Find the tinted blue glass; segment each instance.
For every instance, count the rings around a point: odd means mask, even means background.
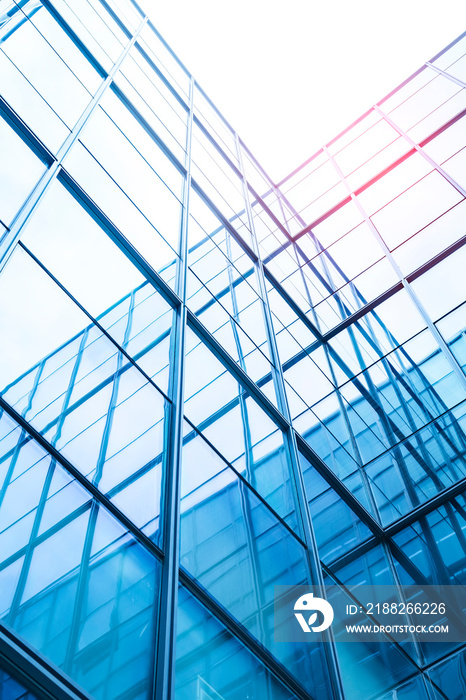
[[[192,593],[179,592],[176,700],[295,700],[284,685],[293,674],[305,696],[327,700],[333,697],[330,647],[275,643],[272,610],[275,583],[304,583],[321,561],[332,598],[369,583],[463,583],[466,576],[465,434],[464,251],[464,197],[423,154],[424,150],[458,183],[464,182],[464,89],[426,66],[379,104],[415,140],[428,137],[417,150],[374,107],[276,187],[140,11],[126,0],[54,0],[47,2],[0,0],[1,147],[0,186],[0,253],[17,232],[40,260],[38,264],[19,246],[0,273],[0,390],[7,412],[0,412],[0,619],[98,700],[144,700],[154,696],[160,567],[144,534],[168,545],[178,529],[164,507],[163,478],[181,473],[181,578]],[[342,620],[332,626],[345,700],[460,700],[465,694],[462,650],[455,644],[416,645],[408,634],[402,643],[341,644]],[[434,64],[461,78],[465,66],[463,38],[441,54]],[[304,548],[299,502],[308,499],[314,537]],[[17,700],[28,692],[0,674],[0,695]],[[289,470],[295,457],[294,428],[311,447],[298,440],[303,481]],[[112,501],[112,516],[90,496],[90,482]],[[180,462],[175,429],[185,411],[187,415]],[[24,205],[33,191],[35,211],[23,228]],[[184,402],[172,404],[166,396],[183,384]],[[42,146],[61,158],[43,179],[49,158]],[[63,155],[61,145],[78,126],[77,140]],[[352,511],[357,501],[367,509],[363,524]],[[26,421],[24,430],[10,418],[9,405]],[[269,310],[272,314],[279,359],[269,334]],[[122,525],[128,516],[139,533],[134,539]],[[277,660],[273,675],[262,664],[270,653]],[[43,434],[47,450],[30,438],[34,428]],[[402,530],[379,531],[406,516]],[[186,345],[179,322],[187,306]],[[67,289],[93,318],[89,318],[66,294]],[[45,265],[60,282],[57,286],[40,265]],[[180,284],[187,264],[187,294]],[[79,469],[85,488],[71,478]],[[266,398],[283,412],[281,419]]]
[[[2,344],[2,386],[6,400],[11,402],[75,466],[100,489],[111,496],[130,517],[134,517],[140,527],[147,526],[149,534],[156,536],[159,526],[165,400],[159,392],[89,320],[42,270],[21,250],[12,257],[0,280],[0,304],[4,327],[8,332],[7,341]],[[9,297],[13,287],[18,290],[12,302]],[[27,374],[34,374],[33,381],[27,380]],[[23,390],[16,386],[19,378]],[[138,498],[144,506],[139,507]]]
[[[466,346],[464,329],[466,325],[466,304],[463,304],[437,322],[436,326],[449,346],[453,354],[464,371],[466,371]]]
[[[430,700],[430,698],[438,700],[442,697],[429,682],[427,679],[420,675],[412,680],[387,692],[387,693],[382,696],[378,696],[377,700],[392,700],[396,692],[395,697],[400,700]]]
[[[19,682],[2,669],[0,669],[0,697],[4,700],[37,700],[37,696],[28,690]]]
[[[172,324],[172,309],[121,251],[90,215],[62,185],[55,181],[24,232],[22,240],[41,262],[77,300],[133,358],[137,358],[144,370],[166,391],[168,387],[169,332]]]
[[[307,579],[305,551],[302,545],[292,534],[260,500],[209,447],[201,437],[186,426],[186,432],[183,453],[181,516],[181,565],[199,580],[201,584],[299,679],[310,660],[320,658],[324,651],[315,645],[275,643],[273,612],[274,586],[305,583]],[[316,693],[323,678],[316,676],[306,683],[312,693]]]
[[[447,660],[434,666],[429,672],[429,676],[442,695],[446,695],[451,700],[460,700],[464,697],[465,691],[465,683],[466,659],[465,652],[462,651]]]
[[[367,539],[370,535],[370,531],[351,510],[349,506],[339,497],[311,465],[309,461],[300,453],[300,459],[313,527],[321,560],[328,563],[350,551],[357,544]],[[354,479],[346,479],[346,485],[353,493],[356,491]]]
[[[91,499],[90,495],[25,434],[20,430],[16,446],[1,453],[0,526],[1,530],[0,597],[1,619],[96,698],[117,698],[122,693],[132,694],[136,688],[147,698],[150,690],[158,590],[159,565],[114,518]],[[12,429],[15,424],[9,419],[2,418]]]
[[[426,501],[435,494],[452,485],[465,476],[465,467],[463,455],[465,442],[464,433],[464,413],[465,407],[464,402],[453,411],[446,413],[427,427],[419,431],[410,439],[402,442],[395,448],[378,459],[366,466],[366,472],[371,482],[373,493],[383,522],[388,523]]]
[[[241,645],[189,594],[180,587],[178,605],[176,687],[176,700],[191,700],[196,697],[206,700],[242,700],[246,697],[256,697],[265,700],[295,700],[295,696],[277,681],[273,677],[250,652]]]
[[[395,536],[395,541],[411,560],[413,564],[426,579],[433,584],[447,583],[452,584],[459,583],[463,584],[466,579],[466,569],[464,561],[466,550],[466,541],[465,537],[466,521],[464,508],[466,501],[463,493],[456,498],[430,513],[426,517]]]
[[[389,643],[380,635],[374,635],[374,642],[339,643],[341,636],[345,634],[345,624],[352,624],[352,619],[335,620],[333,628],[337,645],[338,656],[346,695],[355,700],[360,697],[379,698],[383,693],[409,677],[415,672],[418,660],[415,648],[408,633],[403,644],[397,646]],[[325,582],[328,589],[330,602],[334,596],[350,605],[351,601],[346,589],[358,600],[358,586],[395,585],[389,558],[382,547],[378,545],[367,554],[360,556],[354,561],[335,572],[337,583],[328,575]],[[367,619],[362,615],[361,624]]]
[[[185,414],[203,433],[221,453],[225,459],[235,467],[270,504],[282,518],[288,519],[292,527],[297,527],[292,488],[284,441],[282,433],[255,400],[237,382],[207,347],[194,333],[189,332],[186,359],[185,400]]]

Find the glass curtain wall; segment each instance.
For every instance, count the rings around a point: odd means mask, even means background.
[[[283,644],[274,639],[273,602],[275,584],[302,584],[340,596],[362,584],[466,584],[466,376],[464,277],[466,169],[466,37],[458,39],[281,182],[273,182],[134,1],[121,0],[0,0],[0,694],[9,697],[96,698],[100,700],[394,700],[460,700],[466,693],[463,644],[422,644],[409,635],[403,643],[344,644],[331,630],[324,642]]]

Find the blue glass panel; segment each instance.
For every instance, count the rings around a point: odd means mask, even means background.
[[[176,678],[176,700],[190,700],[197,698],[204,700],[242,700],[247,697],[265,700],[295,700],[295,696],[277,681],[247,649],[241,645],[188,593],[180,587],[178,614]]]
[[[443,696],[439,694],[426,678],[419,674],[417,677],[389,691],[382,696],[378,696],[376,700],[391,700],[395,697],[399,700],[440,700]]]
[[[445,316],[435,324],[445,340],[448,344],[453,354],[461,367],[466,373],[466,334],[465,330],[466,324],[466,302]]]
[[[343,642],[341,637],[345,635],[345,624],[354,620],[336,620],[332,628],[336,639],[338,657],[346,696],[352,700],[363,698],[380,698],[383,693],[409,677],[416,671],[418,659],[412,640],[408,634],[402,645],[389,644],[386,639],[380,641],[382,636],[374,635],[374,642]],[[354,602],[347,594],[347,589],[358,600],[358,586],[395,585],[390,562],[382,546],[376,546],[370,552],[359,557],[354,561],[335,572],[337,584],[330,576],[326,576],[325,584],[329,594],[329,602],[334,596],[341,602],[342,597],[347,604]]]
[[[298,527],[295,516],[293,494],[283,434],[253,398],[244,390],[207,347],[193,332],[188,331],[187,341],[185,392],[185,414],[203,433],[228,462],[234,466],[270,504],[282,518],[289,520],[292,527]]]
[[[429,676],[439,690],[439,697],[448,697],[448,700],[463,700],[466,694],[466,652],[462,651],[446,660],[432,667],[429,671]]]
[[[465,510],[466,500],[463,493],[448,503],[435,510],[410,527],[394,536],[395,541],[424,578],[432,584],[464,584],[466,580],[466,517]]]
[[[300,460],[314,531],[321,560],[327,564],[350,551],[356,545],[367,539],[370,535],[370,531],[351,510],[349,506],[341,499],[317,472],[303,455],[299,453]],[[345,484],[352,492],[355,486],[352,479],[345,479]]]
[[[89,320],[27,254],[19,249],[12,257],[0,279],[0,306],[7,340],[2,344],[1,369],[5,399],[22,410],[23,415],[77,468],[120,505],[121,509],[141,527],[147,526],[149,535],[157,536],[159,526],[160,501],[164,436],[165,399],[157,390]],[[24,382],[29,373],[34,375],[33,381]],[[12,301],[10,295],[13,289],[18,290]],[[22,390],[16,387],[18,377]]]
[[[387,524],[466,476],[464,460],[464,452],[466,445],[464,430],[466,403],[464,402],[450,412],[446,413],[427,427],[415,433],[413,437],[401,443],[380,458],[368,464],[365,470],[370,481],[383,524]]]
[[[191,430],[185,436],[183,455],[181,517],[181,564],[233,615],[300,679],[312,657],[317,661],[324,650],[314,644],[281,644],[274,641],[273,610],[274,586],[305,583],[307,579],[305,548],[233,471],[205,442],[200,436]],[[312,693],[317,692],[321,679],[316,677],[308,683]]]
[[[1,453],[2,483],[0,493],[1,560],[0,565],[0,618],[96,698],[117,698],[122,693],[131,695],[137,690],[149,698],[154,651],[155,621],[158,595],[159,565],[116,520],[94,502],[86,491],[79,485],[37,445],[23,433],[15,449]]]
[[[55,182],[41,203],[32,220],[25,229],[22,240],[40,261],[77,300],[110,334],[143,368],[164,390],[168,390],[168,371],[169,335],[173,320],[173,313],[171,307],[120,250],[99,225],[61,184]]]
[[[28,690],[19,682],[2,669],[0,669],[0,697],[4,700],[37,700],[37,696]]]

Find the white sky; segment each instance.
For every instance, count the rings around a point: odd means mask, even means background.
[[[228,3],[217,0],[170,0],[163,2],[144,0],[143,5],[157,28],[275,181],[281,179],[439,51],[466,29],[466,0],[300,0],[237,0]]]

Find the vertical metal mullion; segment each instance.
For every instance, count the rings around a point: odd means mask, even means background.
[[[117,349],[116,367],[114,372],[112,385],[102,438],[93,481],[98,488],[103,474],[103,471],[107,456],[109,442],[112,431],[112,427],[115,414],[118,404],[118,398],[121,375],[125,360],[125,356]],[[133,290],[130,297],[130,302],[127,314],[126,323],[122,345],[123,349],[125,349],[130,337],[132,322],[132,316],[134,307],[135,295]]]
[[[257,611],[257,622],[261,640],[265,640],[266,628],[263,612],[264,601],[261,570],[257,545],[254,535],[253,520],[249,498],[248,487],[240,479],[238,483],[239,489],[242,515],[244,519],[248,556],[249,554],[254,587],[253,594]],[[231,325],[239,360],[239,364],[243,371],[247,372],[245,360],[237,326],[240,325],[239,310],[232,269],[232,260],[231,241],[229,232],[225,229],[225,235],[227,259],[228,281],[231,296],[233,316],[229,321]],[[245,445],[245,461],[247,480],[255,486],[253,467],[254,460],[252,447],[251,432],[248,419],[248,410],[244,388],[238,383],[238,389],[240,409],[243,429],[243,437]]]
[[[231,298],[233,316],[229,318],[234,339],[240,367],[246,373],[247,371],[237,325],[239,325],[239,311],[235,287],[233,283],[233,277],[231,268],[232,262],[231,240],[229,232],[225,229],[225,235],[227,262],[227,266],[228,282]],[[252,457],[252,452],[251,435],[247,418],[247,407],[243,387],[238,382],[238,394],[242,420],[243,428],[243,434],[245,445],[245,461],[247,480],[254,485],[253,472],[251,467]]]
[[[120,55],[107,77],[102,83],[62,145],[57,152],[56,158],[43,175],[15,218],[3,240],[0,249],[0,271],[2,270],[11,255],[20,236],[23,228],[35,210],[40,201],[56,178],[62,166],[62,162],[79,137],[81,132],[96,109],[105,93],[119,70],[122,63],[138,38],[147,21],[146,16],[140,24],[137,30]]]
[[[87,591],[89,579],[91,553],[100,505],[95,501],[91,501],[90,509],[80,562],[77,568],[77,581],[76,592],[71,619],[70,631],[66,648],[66,654],[64,662],[65,671],[71,676],[75,657],[75,651],[78,645],[82,614],[87,598]]]
[[[191,181],[191,155],[193,119],[194,81],[191,77],[186,144],[186,177],[184,185],[176,291],[182,303],[175,309],[175,317],[171,336],[170,359],[170,381],[169,394],[173,402],[168,410],[165,423],[165,438],[166,450],[163,509],[163,542],[164,558],[162,567],[157,645],[155,667],[154,700],[173,700],[175,688],[176,631],[179,572],[181,473],[183,438],[184,368],[185,368],[187,275],[189,200]]]
[[[79,638],[79,632],[85,606],[91,566],[91,552],[95,534],[100,505],[93,501],[91,508],[78,578],[76,596],[71,625],[71,629],[67,647],[65,666],[67,672],[71,674]],[[95,471],[94,484],[98,487],[103,473],[103,469],[107,458],[108,447],[111,434],[113,421],[118,402],[119,386],[124,357],[121,353],[117,351],[117,360],[105,423],[102,435],[100,449]],[[124,337],[122,344],[124,348],[127,343],[131,332],[132,316],[134,301],[134,292],[130,298],[130,303],[127,315]],[[82,348],[82,354],[86,353],[86,348]]]
[[[272,361],[272,373],[279,409],[286,419],[289,426],[284,433],[284,440],[293,482],[297,511],[303,533],[303,538],[306,545],[306,560],[310,578],[310,582],[318,591],[321,596],[325,597],[325,589],[322,571],[305,488],[303,475],[299,459],[296,438],[292,427],[283,374],[279,356],[277,343],[274,331],[271,311],[269,306],[263,265],[255,232],[253,217],[249,196],[249,190],[243,162],[240,142],[237,134],[235,134],[238,160],[242,174],[243,195],[245,200],[254,251],[258,259],[256,265],[257,276],[264,315],[267,339]],[[322,648],[328,664],[328,668],[333,694],[335,700],[343,700],[344,693],[333,635],[330,629],[323,633],[327,641]]]
[[[82,336],[79,343],[65,396],[63,402],[59,419],[58,420],[55,434],[51,440],[51,444],[56,448],[61,435],[66,416],[71,402],[71,398],[77,377],[81,364],[82,357],[85,351],[87,342],[89,335],[89,326],[82,331]],[[24,414],[25,419],[27,414]]]

